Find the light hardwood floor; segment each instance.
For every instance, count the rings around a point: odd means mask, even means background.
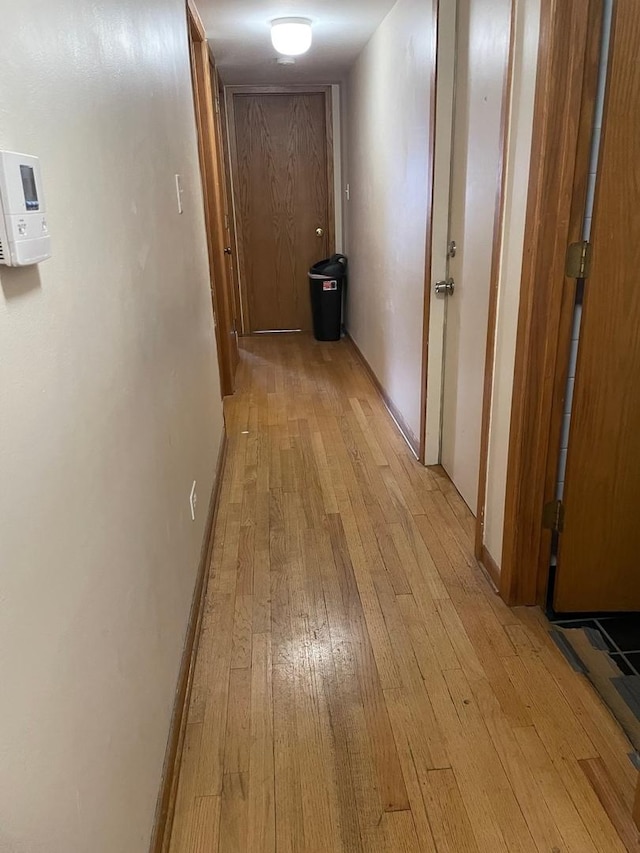
[[[548,637],[546,619],[536,609],[508,609],[495,594],[472,556],[473,518],[442,471],[421,468],[404,443],[348,343],[318,344],[305,336],[244,339],[237,396],[226,407],[229,447],[177,800],[170,853],[331,853],[341,851],[412,853],[513,853],[519,851],[602,853],[640,849],[629,816],[637,774],[628,757],[631,746],[583,677],[572,671]]]

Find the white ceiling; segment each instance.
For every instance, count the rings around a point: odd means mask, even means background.
[[[355,59],[396,0],[283,0],[199,0],[197,5],[204,23],[223,82],[227,84],[333,83],[342,80]],[[309,54],[298,58],[294,66],[284,67],[276,64],[277,55],[271,44],[269,23],[274,17],[307,17],[313,21],[314,42]]]

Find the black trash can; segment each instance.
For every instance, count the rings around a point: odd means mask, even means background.
[[[340,341],[342,316],[343,292],[347,274],[347,258],[340,254],[336,254],[331,257],[319,262],[312,267],[309,272],[311,302],[313,321],[314,335],[317,341]]]

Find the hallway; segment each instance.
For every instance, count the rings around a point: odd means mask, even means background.
[[[417,465],[348,342],[319,345],[306,336],[254,337],[243,341],[236,396],[227,401],[228,452],[215,535],[214,552],[187,727],[170,853],[302,853],[306,851],[437,851],[441,853],[513,853],[517,851],[607,853],[637,848],[630,817],[636,773],[627,756],[632,748],[584,679],[569,668],[549,637],[544,617],[535,609],[507,609],[473,560],[473,518],[443,473]]]

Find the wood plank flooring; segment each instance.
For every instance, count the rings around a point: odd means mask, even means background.
[[[640,849],[630,817],[637,774],[628,758],[632,747],[584,678],[572,671],[548,637],[546,620],[537,609],[508,609],[496,595],[473,558],[473,518],[442,470],[423,469],[413,458],[348,343],[319,344],[305,336],[244,339],[237,394],[226,406],[229,447],[170,847],[171,853],[377,853],[534,853],[608,853]]]

